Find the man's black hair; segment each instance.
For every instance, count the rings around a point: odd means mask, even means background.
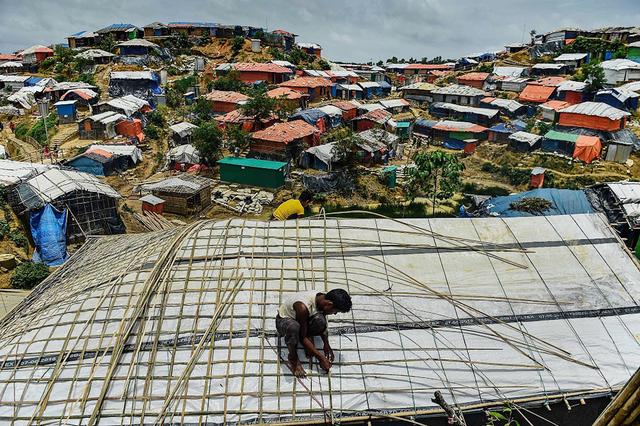
[[[313,194],[309,191],[304,189],[298,198],[299,201],[304,202],[306,201],[309,202],[313,200]]]
[[[345,313],[351,311],[352,303],[350,295],[343,289],[334,289],[325,294],[325,298],[331,301],[336,310],[342,313]]]

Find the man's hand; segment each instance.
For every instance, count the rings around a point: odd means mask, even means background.
[[[325,372],[328,372],[330,369],[332,365],[332,364],[327,357],[322,356],[317,358],[321,367]]]
[[[323,349],[325,356],[329,361],[333,363],[335,358],[334,353],[328,342],[326,344],[325,342]]]

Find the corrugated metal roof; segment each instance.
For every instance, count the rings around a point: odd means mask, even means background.
[[[440,87],[432,90],[431,93],[433,94],[448,95],[471,96],[488,96],[488,93],[482,90],[468,86],[460,85],[448,85],[450,86]]]
[[[332,86],[333,83],[328,79],[320,77],[299,77],[294,79],[283,82],[278,86],[285,87],[296,87],[307,88],[328,87]]]
[[[132,39],[134,40],[130,40],[120,43],[119,43],[115,46],[121,47],[125,47],[132,46],[141,47],[158,48],[160,47],[156,44],[151,42],[145,39]]]
[[[252,139],[280,142],[287,144],[299,139],[319,133],[318,129],[302,120],[294,120],[294,121],[282,123],[277,123],[265,129],[252,134]]]
[[[588,53],[567,53],[557,56],[559,57],[554,58],[554,61],[558,62],[565,61],[578,61],[584,59],[588,56]]]
[[[364,89],[371,88],[376,88],[381,87],[379,83],[370,81],[366,81],[368,82],[358,82],[357,84]]]
[[[566,91],[570,91],[583,92],[587,90],[588,84],[584,82],[568,80],[561,82],[557,87],[558,92]]]
[[[321,45],[320,45],[316,43],[312,43],[298,42],[300,43],[296,43],[298,47],[303,48],[310,49],[314,49],[319,50],[317,49],[322,49]]]
[[[479,108],[461,105],[449,103],[441,102],[436,102],[431,105],[432,108],[439,108],[462,113],[470,113],[484,116],[488,118],[494,118],[501,112],[496,109],[483,108]]]
[[[511,112],[515,112],[519,109],[523,107],[524,105],[514,100],[498,98],[486,98],[480,101],[482,102],[496,107],[505,109]]]
[[[631,115],[629,112],[623,111],[601,102],[584,102],[579,104],[573,105],[560,111],[560,113],[568,113],[595,116],[606,118],[613,120],[618,120]]]
[[[268,97],[275,98],[282,98],[292,100],[297,100],[309,95],[305,95],[297,91],[287,87],[277,87],[277,88],[270,90],[266,93]]]
[[[527,68],[521,67],[494,67],[493,72],[496,76],[511,77],[520,77],[527,72]]]
[[[215,102],[225,102],[239,104],[244,104],[250,99],[249,96],[243,94],[238,92],[230,91],[226,91],[214,90],[203,96],[208,100]]]
[[[387,108],[392,108],[405,107],[410,106],[410,103],[404,99],[390,99],[388,100],[382,100],[378,102],[384,107]]]
[[[549,70],[560,70],[564,68],[564,65],[559,63],[558,64],[554,63],[540,63],[533,65],[532,69]]]
[[[281,66],[274,63],[250,63],[246,62],[244,63],[238,63],[230,64],[232,68],[238,71],[243,72],[263,72],[270,73],[287,74],[291,74],[292,70],[286,67]]]
[[[460,76],[458,77],[458,81],[484,81],[488,78],[490,74],[485,72],[472,72]]]
[[[612,60],[604,61],[599,64],[603,69],[607,69],[617,71],[632,69],[640,69],[640,63],[627,59],[614,59]]]
[[[518,99],[526,102],[543,103],[549,100],[550,97],[552,96],[556,89],[555,87],[545,86],[534,84],[528,84],[520,94]]]

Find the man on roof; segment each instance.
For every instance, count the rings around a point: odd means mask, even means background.
[[[328,340],[328,331],[326,315],[333,315],[339,312],[344,313],[351,311],[352,304],[350,295],[344,289],[334,289],[325,294],[315,291],[298,292],[285,296],[283,303],[279,307],[276,319],[276,328],[279,336],[284,337],[288,350],[289,367],[295,376],[302,378],[306,375],[298,356],[298,343],[301,342],[309,359],[316,357],[322,369],[327,372],[331,367],[335,357]],[[321,336],[323,343],[323,352],[318,351],[314,343],[314,336]]]
[[[285,221],[283,220],[294,219],[304,217],[306,207],[312,202],[313,194],[305,189],[300,195],[297,200],[295,199],[291,199],[280,204],[273,213],[272,220]]]

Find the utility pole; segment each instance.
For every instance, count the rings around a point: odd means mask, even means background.
[[[47,119],[49,108],[49,98],[46,97],[39,101],[38,103],[39,112],[43,120],[44,127],[45,131],[45,146],[48,147],[49,145],[49,141],[47,123]],[[42,163],[44,163],[42,154],[41,159]]]

